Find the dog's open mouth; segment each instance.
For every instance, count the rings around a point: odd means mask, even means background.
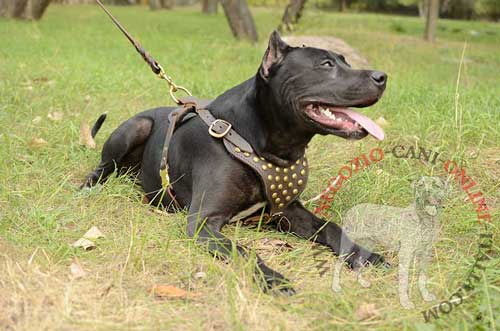
[[[379,140],[384,140],[384,130],[369,118],[346,107],[339,107],[322,104],[311,103],[306,105],[305,110],[305,114],[314,121],[328,128],[344,132],[349,135],[355,136],[360,134],[367,133]]]

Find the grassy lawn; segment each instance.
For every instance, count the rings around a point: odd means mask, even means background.
[[[186,238],[184,214],[172,215],[158,214],[142,202],[142,192],[129,177],[112,178],[106,186],[82,193],[77,189],[87,172],[97,164],[101,145],[117,125],[140,110],[170,103],[165,85],[153,75],[97,6],[53,6],[39,23],[0,20],[0,236],[0,330],[311,330],[493,330],[499,327],[500,294],[498,209],[500,202],[500,25],[492,23],[441,20],[435,46],[421,41],[423,22],[416,18],[363,14],[343,14],[306,11],[296,35],[330,35],[342,38],[367,57],[373,67],[388,72],[389,80],[385,95],[379,104],[363,111],[372,118],[385,117],[386,140],[380,144],[370,138],[353,143],[334,137],[315,137],[310,147],[311,179],[302,199],[307,200],[320,193],[340,167],[353,157],[379,146],[386,150],[396,145],[425,147],[457,161],[475,179],[484,195],[492,214],[493,251],[470,296],[449,314],[425,324],[421,312],[436,303],[424,303],[413,280],[410,295],[417,309],[405,310],[398,303],[398,270],[368,270],[366,277],[374,283],[368,290],[358,285],[352,272],[343,272],[343,293],[331,291],[333,254],[310,242],[267,229],[254,229],[237,225],[225,228],[227,236],[254,249],[274,268],[289,277],[299,293],[290,299],[262,294],[253,282],[250,267],[241,261],[229,264],[215,259]],[[255,9],[254,14],[262,42],[257,45],[234,42],[223,14],[211,17],[204,16],[196,9],[151,12],[145,8],[112,7],[116,16],[163,65],[170,75],[201,97],[213,97],[256,73],[268,35],[277,24],[282,11]],[[466,278],[477,251],[478,227],[475,210],[456,184],[440,219],[441,231],[429,271],[430,287],[440,301],[449,297]],[[354,205],[366,201],[406,207],[412,200],[410,182],[421,174],[442,174],[442,165],[431,167],[416,160],[387,158],[346,182],[329,209],[330,221],[341,223],[340,215]],[[98,150],[85,149],[78,144],[80,121],[92,122],[105,110],[109,116],[97,138]],[[152,284],[168,284],[202,293],[192,300],[158,300],[146,291]],[[107,237],[98,241],[96,249],[87,252],[69,247],[91,227],[96,225]],[[378,312],[363,321],[356,316],[365,304],[374,304]],[[72,279],[69,266],[76,260],[88,273],[80,279]],[[327,260],[328,271],[321,276],[317,261]],[[286,241],[292,248],[282,249],[268,238]],[[465,40],[467,42],[458,86],[456,82]],[[53,121],[47,115],[62,112],[63,120]],[[387,251],[388,260],[397,266],[397,257]],[[32,139],[41,138],[48,142],[39,147]],[[204,272],[206,277],[196,280],[195,273]]]

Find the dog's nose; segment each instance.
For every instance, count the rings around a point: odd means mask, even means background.
[[[384,72],[376,71],[372,71],[371,76],[371,78],[376,85],[379,86],[383,86],[385,85],[387,80],[387,76]]]

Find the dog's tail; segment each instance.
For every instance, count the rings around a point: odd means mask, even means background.
[[[99,117],[92,128],[91,133],[92,138],[95,138],[96,135],[100,129],[105,120],[107,116],[107,113],[104,113],[99,116]]]

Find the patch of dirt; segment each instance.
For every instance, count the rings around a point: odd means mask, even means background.
[[[369,64],[368,60],[357,52],[356,50],[341,39],[333,37],[315,36],[288,36],[283,38],[286,42],[292,46],[299,47],[303,45],[330,50],[336,53],[342,54],[350,65],[355,68],[368,68]]]

